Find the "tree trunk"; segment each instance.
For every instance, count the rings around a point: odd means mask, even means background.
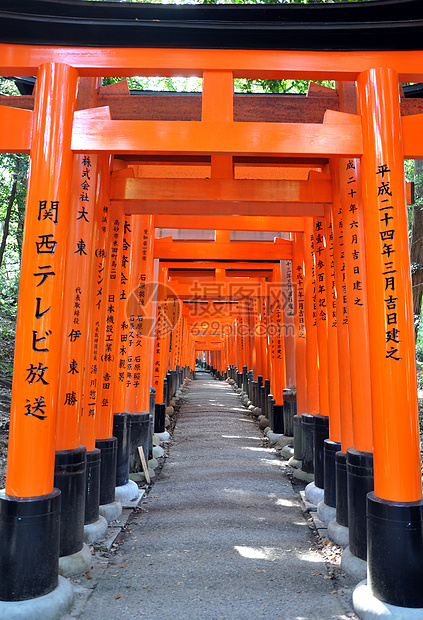
[[[415,336],[417,337],[420,322],[423,288],[423,194],[422,190],[423,184],[423,160],[415,160],[414,165],[415,187],[415,204],[413,209],[411,238],[410,255],[410,259],[412,270],[412,289],[414,316]]]
[[[18,178],[20,170],[20,162],[18,158],[16,160],[15,169],[14,173],[12,186],[9,198],[8,203],[4,224],[2,237],[0,245],[0,267],[1,267],[3,260],[4,255],[8,236],[13,205],[15,200],[16,195]]]

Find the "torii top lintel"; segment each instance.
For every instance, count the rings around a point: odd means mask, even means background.
[[[60,60],[78,68],[81,75],[173,75],[175,71],[180,75],[201,75],[202,70],[219,69],[233,71],[235,77],[306,77],[310,79],[354,79],[359,72],[375,66],[390,66],[398,72],[401,81],[420,81],[422,74],[423,7],[420,0],[375,0],[364,3],[295,5],[286,4],[264,5],[174,5],[62,0],[3,0],[0,12],[0,41],[5,44],[17,44],[8,53],[0,47],[0,65],[10,70],[4,75],[33,75],[36,67],[48,60]],[[55,46],[53,59],[50,46]],[[143,55],[135,48],[144,48]]]

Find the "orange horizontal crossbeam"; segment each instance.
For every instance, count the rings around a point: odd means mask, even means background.
[[[310,124],[290,123],[245,123],[202,121],[100,121],[88,119],[75,119],[72,137],[72,149],[77,152],[145,153],[187,153],[208,154],[212,153],[242,155],[291,155],[360,156],[362,152],[361,126],[355,125]]]
[[[328,203],[332,201],[331,183],[330,176],[322,173],[310,173],[310,180],[270,180],[236,179],[181,179],[170,178],[165,179],[137,178],[111,178],[110,199],[128,201],[141,199],[159,201],[215,201],[228,203],[228,209],[233,202],[275,202],[279,203],[288,202]]]
[[[167,239],[156,239],[154,245],[154,258],[172,260],[247,260],[254,255],[256,260],[271,260],[275,261],[292,258],[292,245],[290,241],[280,240],[276,243],[258,242],[254,243],[248,242],[217,243],[211,242],[194,242],[186,241],[176,242],[170,241]]]
[[[304,229],[304,217],[256,216],[216,216],[200,215],[196,217],[180,215],[156,215],[154,220],[156,228],[182,229],[201,230],[214,230],[253,231],[302,232]]]
[[[274,266],[272,262],[267,264],[266,262],[256,262],[261,259],[256,258],[250,262],[248,261],[238,261],[228,262],[203,259],[199,260],[194,259],[189,263],[177,260],[167,261],[159,266],[170,270],[174,269],[187,270],[212,270],[216,269],[237,270],[272,270]]]
[[[142,49],[126,48],[98,48],[0,44],[0,75],[34,76],[39,66],[47,62],[61,62],[77,67],[81,76],[120,76],[124,77],[141,75],[148,76],[201,76],[204,70],[231,70],[236,78],[339,80],[354,81],[360,72],[376,67],[390,67],[398,73],[401,82],[423,82],[423,51],[339,51],[335,52],[258,50],[172,49],[146,48]]]
[[[160,202],[154,201],[134,200],[132,201],[111,201],[117,208],[121,209],[127,214],[179,215],[192,216],[198,216],[205,214],[212,216],[225,216],[229,215],[240,216],[276,216],[299,217],[322,217],[324,213],[324,203],[264,203],[260,202],[234,203],[199,201],[182,202],[178,201],[164,201]]]

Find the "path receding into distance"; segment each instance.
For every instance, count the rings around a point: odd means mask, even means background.
[[[116,554],[111,556],[83,610],[65,617],[86,620],[158,620],[164,618],[171,620],[327,620],[352,618],[351,589],[345,590],[346,579],[340,583],[328,578],[327,569],[313,542],[313,534],[301,509],[300,499],[284,470],[285,466],[273,450],[264,446],[262,436],[236,394],[226,382],[216,381],[208,374],[199,372],[185,395],[166,462],[151,491],[141,505],[142,511],[133,515]]]

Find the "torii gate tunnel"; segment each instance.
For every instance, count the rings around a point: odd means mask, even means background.
[[[338,527],[349,527],[350,553],[368,564],[368,598],[389,605],[423,610],[423,509],[404,158],[423,158],[423,101],[403,97],[401,83],[423,81],[423,7],[418,0],[381,0],[359,4],[313,5],[178,6],[38,0],[3,0],[0,12],[0,63],[3,76],[36,77],[34,93],[0,97],[0,152],[30,153],[30,170],[22,258],[6,488],[1,494],[0,611],[10,619],[7,605],[51,594],[62,587],[58,577],[58,561],[81,551],[86,529],[116,504],[120,488],[128,486],[127,431],[167,406],[180,381],[194,373],[197,356],[219,377],[235,378],[254,403],[264,407],[276,432],[296,390],[295,434],[303,438],[302,471],[315,474],[315,487],[335,513]],[[202,94],[130,93],[126,82],[101,87],[101,77],[192,76],[202,77]],[[335,80],[335,90],[312,83],[307,96],[234,95],[235,78]]]

